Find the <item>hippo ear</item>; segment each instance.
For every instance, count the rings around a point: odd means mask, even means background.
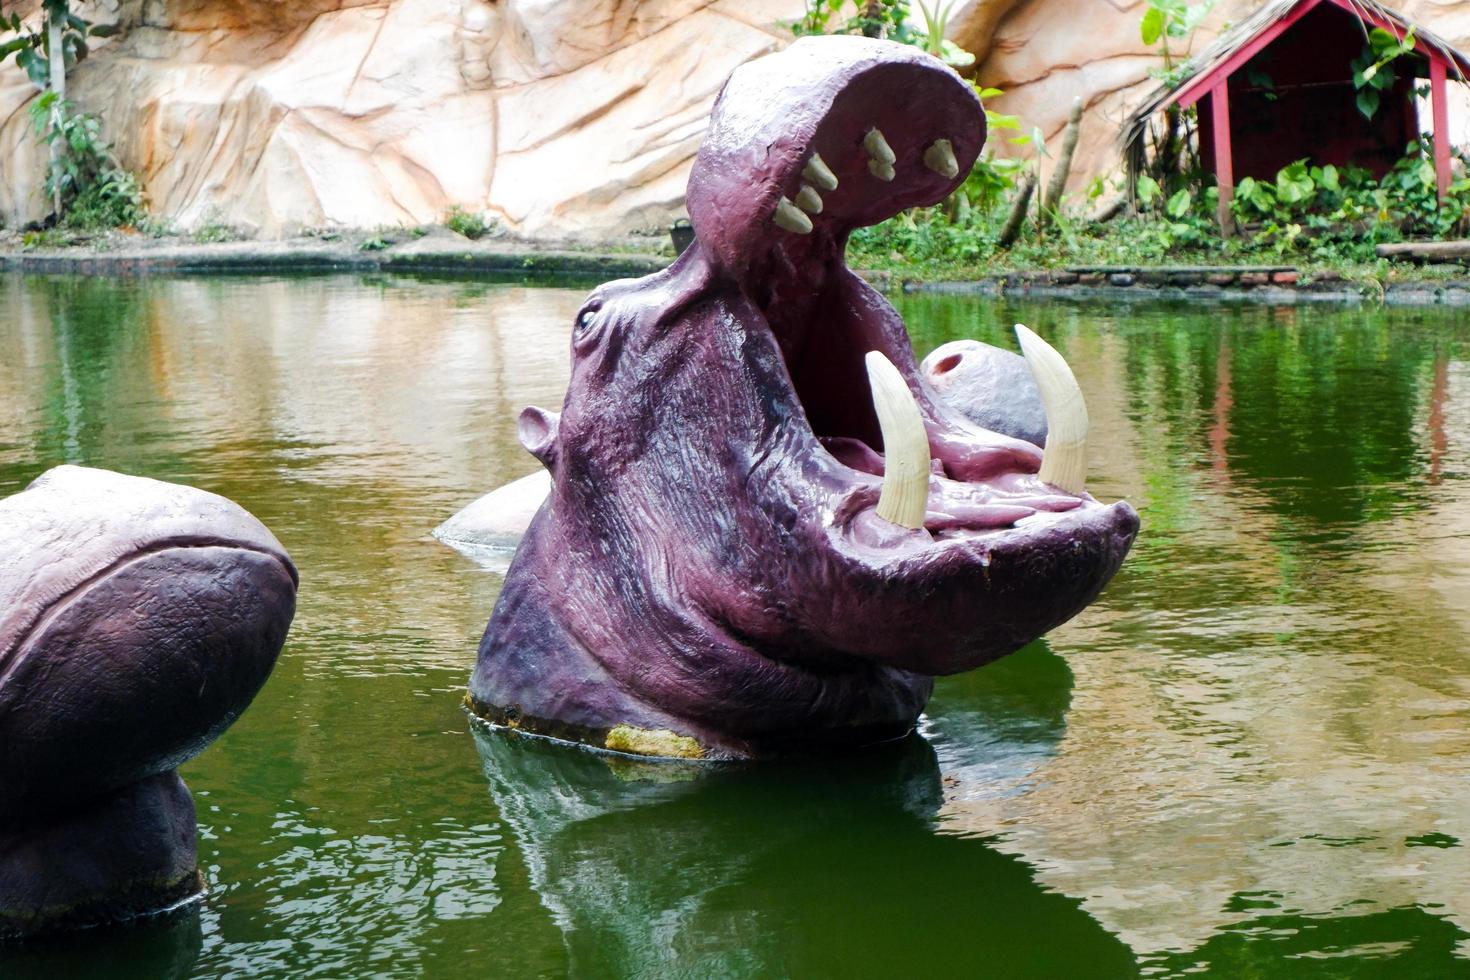
[[[518,418],[517,429],[518,437],[522,445],[532,454],[549,470],[554,469],[556,454],[556,442],[560,418],[559,414],[531,406],[524,409]]]

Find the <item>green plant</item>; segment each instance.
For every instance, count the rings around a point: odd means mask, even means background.
[[[212,244],[239,240],[242,236],[235,228],[224,222],[217,219],[210,219],[198,227],[191,233],[190,237],[194,242],[204,244]]]
[[[453,205],[446,210],[444,221],[444,225],[450,230],[472,240],[477,240],[485,235],[490,229],[489,225],[480,214],[466,211],[458,205]]]
[[[17,36],[0,43],[0,64],[13,54],[18,65],[39,88],[51,87],[51,24],[55,22],[60,39],[64,66],[67,70],[88,56],[88,37],[111,37],[117,29],[113,26],[93,24],[70,12],[68,0],[44,0],[42,6],[45,16],[35,29],[28,28],[16,12],[7,17],[0,13],[0,30],[9,31]]]
[[[119,163],[110,145],[101,135],[101,122],[94,116],[76,112],[73,106],[49,90],[33,101],[28,110],[38,137],[60,151],[52,154],[58,165],[49,172],[45,184],[46,195],[61,203],[64,223],[74,228],[97,229],[137,224],[145,217],[144,197],[139,180]]]
[[[907,5],[905,0],[806,0],[805,15],[788,26],[797,37],[835,33],[846,34],[861,34],[869,37],[882,38],[908,43],[913,40],[913,33],[907,23]],[[850,12],[844,15],[844,8],[849,8]]]
[[[364,241],[358,246],[359,250],[366,251],[380,251],[385,250],[391,247],[393,243],[380,236],[375,236]]]
[[[924,28],[914,34],[914,43],[930,54],[956,69],[967,67],[974,64],[976,56],[945,38],[949,18],[953,5],[953,0],[935,0],[932,7],[923,0],[914,0],[925,22]]]
[[[1381,92],[1391,89],[1397,80],[1397,74],[1393,66],[1394,61],[1415,51],[1416,41],[1414,27],[1409,27],[1402,39],[1381,28],[1374,28],[1370,31],[1363,50],[1352,64],[1353,80],[1357,92],[1356,103],[1359,112],[1367,119],[1373,119],[1381,103]]]
[[[1191,36],[1214,7],[1216,0],[1203,0],[1192,4],[1185,0],[1148,0],[1148,5],[1140,24],[1141,39],[1146,46],[1152,47],[1157,44],[1163,60],[1163,70],[1157,75],[1172,84],[1177,78],[1172,77],[1176,71],[1174,56],[1169,44],[1169,40],[1184,40]]]
[[[1216,0],[1201,0],[1192,4],[1185,0],[1149,0],[1140,24],[1140,36],[1144,44],[1152,47],[1156,45],[1163,65],[1149,73],[1170,86],[1182,80],[1187,65],[1176,60],[1171,41],[1188,41],[1214,7]],[[1195,119],[1195,108],[1183,110],[1171,103],[1165,110],[1163,128],[1153,136],[1153,174],[1171,191],[1178,189],[1187,172],[1197,168],[1190,131]]]

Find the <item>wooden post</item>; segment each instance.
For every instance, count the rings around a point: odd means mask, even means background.
[[[1446,68],[1445,62],[1436,57],[1430,57],[1430,71],[1433,120],[1433,144],[1437,191],[1441,203],[1446,199],[1450,183],[1450,156]]]
[[[1222,237],[1229,238],[1233,236],[1234,228],[1231,206],[1234,187],[1227,77],[1221,78],[1211,91],[1211,112],[1218,197],[1217,215]]]

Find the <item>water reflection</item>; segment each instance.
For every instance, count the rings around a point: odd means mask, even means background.
[[[1064,976],[1084,963],[1093,977],[1131,975],[1129,953],[1070,900],[1036,886],[1026,865],[979,842],[934,833],[932,821],[944,793],[934,749],[918,737],[869,753],[803,764],[715,768],[641,762],[585,752],[534,738],[477,728],[476,739],[497,806],[531,869],[531,882],[563,934],[573,976],[852,976],[945,975]]]
[[[569,321],[587,290],[388,278],[83,280],[0,278],[0,495],[66,460],[192,483],[236,498],[274,528],[304,572],[300,613],[277,674],[239,725],[184,772],[198,798],[210,895],[194,920],[153,932],[91,935],[69,947],[0,955],[0,975],[151,976],[434,977],[587,975],[644,965],[650,973],[808,974],[949,972],[1064,975],[1463,976],[1470,949],[1470,325],[1443,311],[1032,306],[919,295],[900,299],[921,351],[965,335],[1010,345],[1009,325],[1024,320],[1067,353],[1090,400],[1094,492],[1133,500],[1145,522],[1136,550],[1101,602],[1033,648],[974,674],[940,681],[919,741],[879,758],[720,772],[689,782],[651,784],[576,751],[471,740],[457,702],[500,582],[427,533],[471,498],[536,466],[514,441],[515,411],[562,400]]]
[[[59,937],[0,952],[0,974],[10,980],[181,980],[193,976],[202,941],[199,906],[195,904],[182,911],[119,929],[98,930],[84,934],[81,942],[74,936]]]
[[[1341,976],[1343,958],[1392,962],[1401,975],[1450,975],[1446,954],[1470,951],[1470,682],[1465,658],[1470,617],[1470,375],[1465,368],[1470,335],[1464,327],[1425,329],[1423,315],[1223,312],[1198,328],[1150,310],[1114,317],[1057,307],[987,311],[986,326],[1000,340],[999,322],[1030,318],[1070,356],[1093,411],[1100,496],[1128,496],[1145,522],[1135,554],[1099,605],[1049,638],[1077,675],[1064,737],[1024,784],[1007,794],[992,780],[945,808],[946,827],[997,837],[1005,850],[1026,858],[1046,885],[1079,897],[1087,911],[1161,972],[1208,965],[1228,975],[1273,961]]]

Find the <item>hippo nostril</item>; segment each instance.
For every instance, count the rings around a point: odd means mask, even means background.
[[[958,367],[963,358],[963,354],[953,354],[944,358],[934,366],[933,371],[934,375],[940,375],[948,373]]]

